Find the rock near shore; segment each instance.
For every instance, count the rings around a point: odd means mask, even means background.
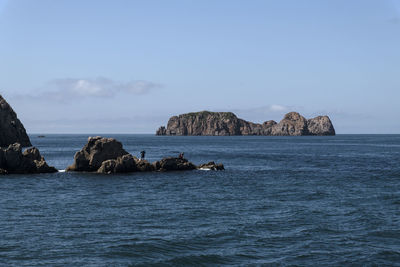
[[[65,170],[68,171],[93,172],[108,174],[117,173],[139,172],[162,171],[174,171],[193,170],[199,167],[183,158],[168,157],[152,163],[150,163],[146,160],[141,160],[133,156],[123,149],[122,144],[114,138],[105,138],[97,136],[98,137],[89,137],[87,144],[79,151],[74,155],[74,163]],[[219,164],[222,168],[214,168],[213,170],[223,170],[223,164]]]
[[[48,166],[45,160],[41,155],[38,149],[34,147],[28,149],[22,152],[22,146],[18,143],[10,145],[6,148],[0,148],[0,174],[16,174],[39,173],[49,173],[58,172],[58,170],[53,167]]]
[[[79,151],[75,154],[74,159],[74,163],[66,169],[69,171],[80,171],[93,172],[98,170],[106,160],[115,160],[119,157],[129,154],[128,152],[124,150],[121,143],[113,138],[103,138],[99,136],[95,137],[89,137],[86,145]]]
[[[332,123],[328,116],[319,116],[315,118],[307,120],[297,112],[290,112],[278,123],[272,120],[265,122],[261,124],[249,122],[239,118],[231,112],[217,112],[201,111],[203,112],[189,113],[171,117],[168,122],[167,127],[162,126],[157,130],[156,135],[196,135],[219,136],[242,135],[261,135],[284,136],[320,135],[335,135],[335,131]]]
[[[0,147],[7,147],[12,144],[19,143],[23,147],[28,147],[32,145],[24,127],[18,118],[16,114],[12,108],[0,94]]]

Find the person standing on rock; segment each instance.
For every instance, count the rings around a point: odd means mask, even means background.
[[[146,152],[144,150],[140,152],[141,158],[141,160],[144,160],[145,158],[145,154]]]
[[[183,159],[184,157],[184,153],[182,151],[179,155],[179,159]]]

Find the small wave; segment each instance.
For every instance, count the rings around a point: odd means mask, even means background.
[[[67,170],[58,170],[58,172],[63,173]]]
[[[170,264],[179,266],[184,265],[205,265],[226,264],[230,262],[229,258],[221,255],[215,254],[202,254],[198,255],[194,254],[189,255],[175,256],[171,259],[165,261],[161,261],[156,264]]]

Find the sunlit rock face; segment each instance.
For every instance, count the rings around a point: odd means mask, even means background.
[[[189,113],[171,117],[168,122],[167,127],[162,126],[156,131],[156,135],[198,135],[219,136],[242,135],[256,135],[289,136],[318,135],[335,135],[335,131],[332,123],[328,116],[319,116],[315,118],[307,120],[297,112],[293,112],[287,113],[283,119],[278,123],[272,120],[267,121],[261,124],[249,122],[239,118],[232,112],[215,112],[203,111],[199,112]]]

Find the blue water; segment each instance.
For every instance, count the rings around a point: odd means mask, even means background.
[[[33,175],[9,175],[0,177],[0,266],[96,266],[163,265],[167,266],[196,265],[212,266],[233,265],[305,265],[309,266],[332,265],[338,266],[353,265],[400,266],[400,135],[341,135],[329,137],[169,137],[146,135],[110,135],[121,141],[127,151],[137,156],[144,148],[150,161],[184,152],[186,157],[197,164],[212,160],[224,163],[227,171],[196,171],[161,173],[136,173],[111,176],[75,173],[64,173]],[[50,165],[63,169],[72,162],[74,153],[86,143],[87,135],[49,135],[44,138],[32,137],[32,143],[37,146]]]

